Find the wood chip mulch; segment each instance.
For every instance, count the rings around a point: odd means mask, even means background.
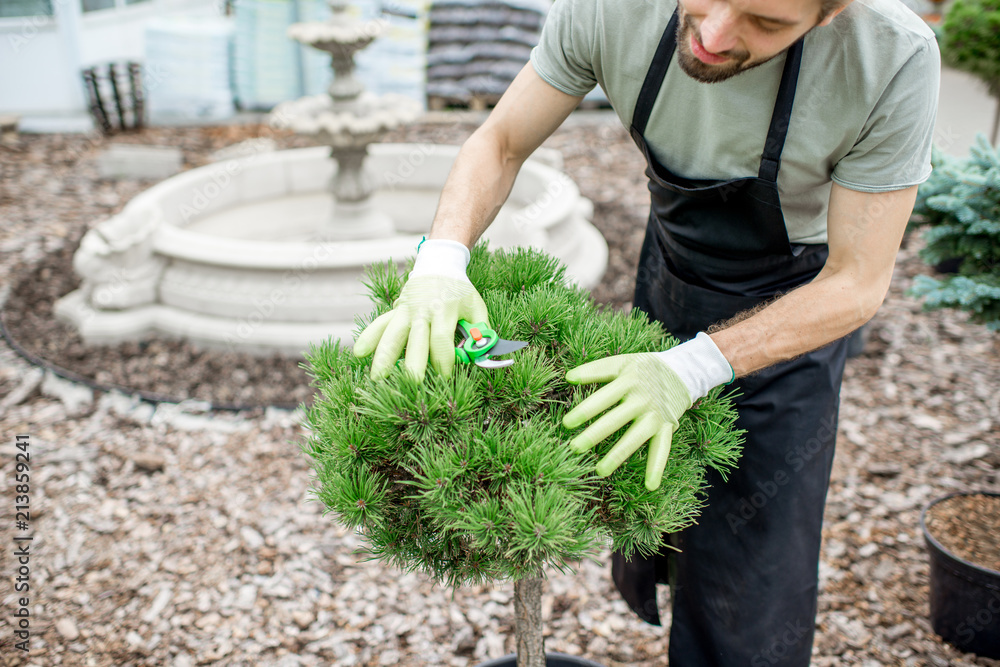
[[[194,414],[97,392],[91,404],[73,405],[39,388],[39,375],[9,348],[0,343],[0,427],[8,444],[0,464],[0,497],[14,503],[12,434],[31,434],[32,449],[31,651],[13,648],[13,550],[0,550],[0,666],[243,665],[383,665],[467,667],[514,650],[510,584],[446,590],[423,577],[364,560],[360,539],[325,516],[310,492],[311,471],[297,444],[302,436],[296,414],[273,410]],[[935,636],[928,620],[928,560],[919,526],[920,511],[930,500],[957,490],[1000,490],[1000,337],[953,311],[927,312],[906,293],[915,275],[929,271],[916,256],[920,240],[910,235],[903,244],[889,296],[870,326],[865,353],[848,362],[824,533],[813,666],[1000,667],[1000,661],[962,654]],[[100,218],[114,213],[151,182],[98,180],[94,159],[109,141],[98,136],[24,136],[0,147],[0,293],[10,294],[25,277],[41,284],[70,284],[69,270],[50,261]],[[648,203],[641,158],[613,116],[598,114],[575,117],[546,143],[564,153],[567,172],[595,204],[595,220],[612,249],[609,270],[594,296],[615,307],[628,308]],[[615,593],[604,554],[599,562],[583,562],[574,573],[549,572],[544,599],[547,649],[584,656],[608,666],[650,667],[664,665],[669,632],[638,622]],[[198,395],[196,387],[213,385],[256,384],[266,380],[222,375],[233,362],[198,366],[183,350],[153,344],[119,353],[75,348],[94,370],[109,368],[114,354],[136,366],[129,379],[154,378],[152,387]],[[252,136],[269,135],[285,148],[306,143],[253,125],[205,128],[155,128],[113,140],[181,147],[187,168],[202,165],[210,152]],[[462,120],[403,129],[389,139],[460,143],[476,126]],[[21,333],[22,342],[45,338],[43,317]],[[156,368],[181,369],[196,376],[176,385]]]

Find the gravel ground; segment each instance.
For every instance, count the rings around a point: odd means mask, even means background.
[[[513,650],[511,585],[447,590],[418,575],[363,561],[357,536],[343,530],[311,499],[309,466],[295,444],[300,436],[296,413],[277,409],[204,413],[198,404],[151,404],[45,379],[5,345],[0,345],[0,427],[4,435],[0,497],[13,506],[14,434],[31,435],[31,532],[30,587],[31,651],[14,650],[10,613],[16,606],[11,525],[2,527],[0,665],[469,665]],[[865,355],[848,362],[836,461],[827,511],[814,665],[1000,666],[1000,662],[961,654],[935,637],[927,620],[928,563],[918,526],[920,509],[929,499],[958,489],[1000,489],[1000,341],[954,312],[925,313],[904,293],[915,274],[926,270],[915,256],[917,240],[904,244],[889,298],[873,322]],[[150,183],[99,181],[93,163],[104,139],[37,135],[0,148],[0,289],[7,291],[98,219],[115,211]],[[615,307],[628,307],[647,201],[639,154],[606,114],[577,117],[547,143],[563,151],[567,170],[596,205],[595,220],[612,246],[610,270],[594,295]],[[605,563],[587,561],[572,575],[550,573],[544,600],[548,649],[578,654],[608,665],[663,665],[668,633],[635,620],[615,593]],[[150,129],[128,141],[181,146],[188,166],[203,164],[210,151],[253,135],[259,127]],[[460,142],[472,125],[441,123],[403,131],[393,139]],[[170,369],[191,360],[165,346],[155,352]],[[300,140],[276,136],[281,146],[301,145]],[[130,380],[153,373],[139,365]]]

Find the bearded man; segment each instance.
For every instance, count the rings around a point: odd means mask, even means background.
[[[653,559],[613,557],[612,577],[630,607],[646,622],[660,624],[654,586],[669,582],[672,607],[668,662],[676,667],[809,665],[814,630],[823,509],[831,470],[847,335],[872,317],[884,299],[918,184],[928,177],[941,62],[932,31],[896,0],[555,0],[532,58],[485,122],[462,147],[442,194],[432,228],[395,309],[372,323],[357,340],[356,354],[374,354],[372,374],[384,375],[406,347],[405,366],[422,378],[428,359],[444,374],[454,365],[453,334],[458,317],[481,322],[488,313],[465,274],[470,249],[505,202],[521,164],[597,84],[646,158],[651,202],[633,304],[684,342],[664,353],[603,358],[570,371],[569,382],[608,383],[565,417],[568,428],[596,420],[570,444],[581,451],[632,425],[596,468],[604,476],[648,443],[646,485],[656,489],[667,459],[672,432],[684,410],[716,386],[734,381],[740,393],[738,426],[748,432],[739,468],[726,479],[710,472],[707,505],[697,524],[664,539],[668,545]]]

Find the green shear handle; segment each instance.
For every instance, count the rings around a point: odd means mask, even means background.
[[[486,322],[472,323],[460,318],[457,324],[457,328],[462,337],[462,342],[456,346],[456,358],[463,363],[472,363],[485,368],[498,368],[511,365],[514,361],[510,359],[499,360],[491,357],[507,354],[518,350],[526,346],[527,342],[515,341],[507,341],[499,337],[496,331],[490,328]]]
[[[495,330],[489,328],[485,322],[473,324],[461,318],[457,323],[464,339],[461,344],[456,347],[456,358],[463,363],[474,363],[490,351],[500,339]]]

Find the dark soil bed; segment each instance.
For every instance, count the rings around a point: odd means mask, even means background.
[[[109,346],[86,346],[74,328],[55,319],[52,307],[55,300],[79,287],[79,281],[72,269],[72,255],[79,243],[77,239],[59,250],[46,255],[34,266],[23,270],[24,277],[14,287],[3,310],[3,323],[8,337],[25,352],[56,367],[75,379],[81,379],[105,388],[115,387],[127,392],[138,391],[152,398],[175,402],[187,399],[207,401],[219,407],[244,407],[262,405],[275,405],[293,408],[311,397],[308,381],[297,359],[276,356],[265,358],[230,352],[198,349],[183,341],[152,337],[146,340]]]
[[[1000,575],[1000,495],[971,494],[957,495],[934,504],[927,512],[926,523],[928,531],[947,551],[972,564],[995,571]]]

